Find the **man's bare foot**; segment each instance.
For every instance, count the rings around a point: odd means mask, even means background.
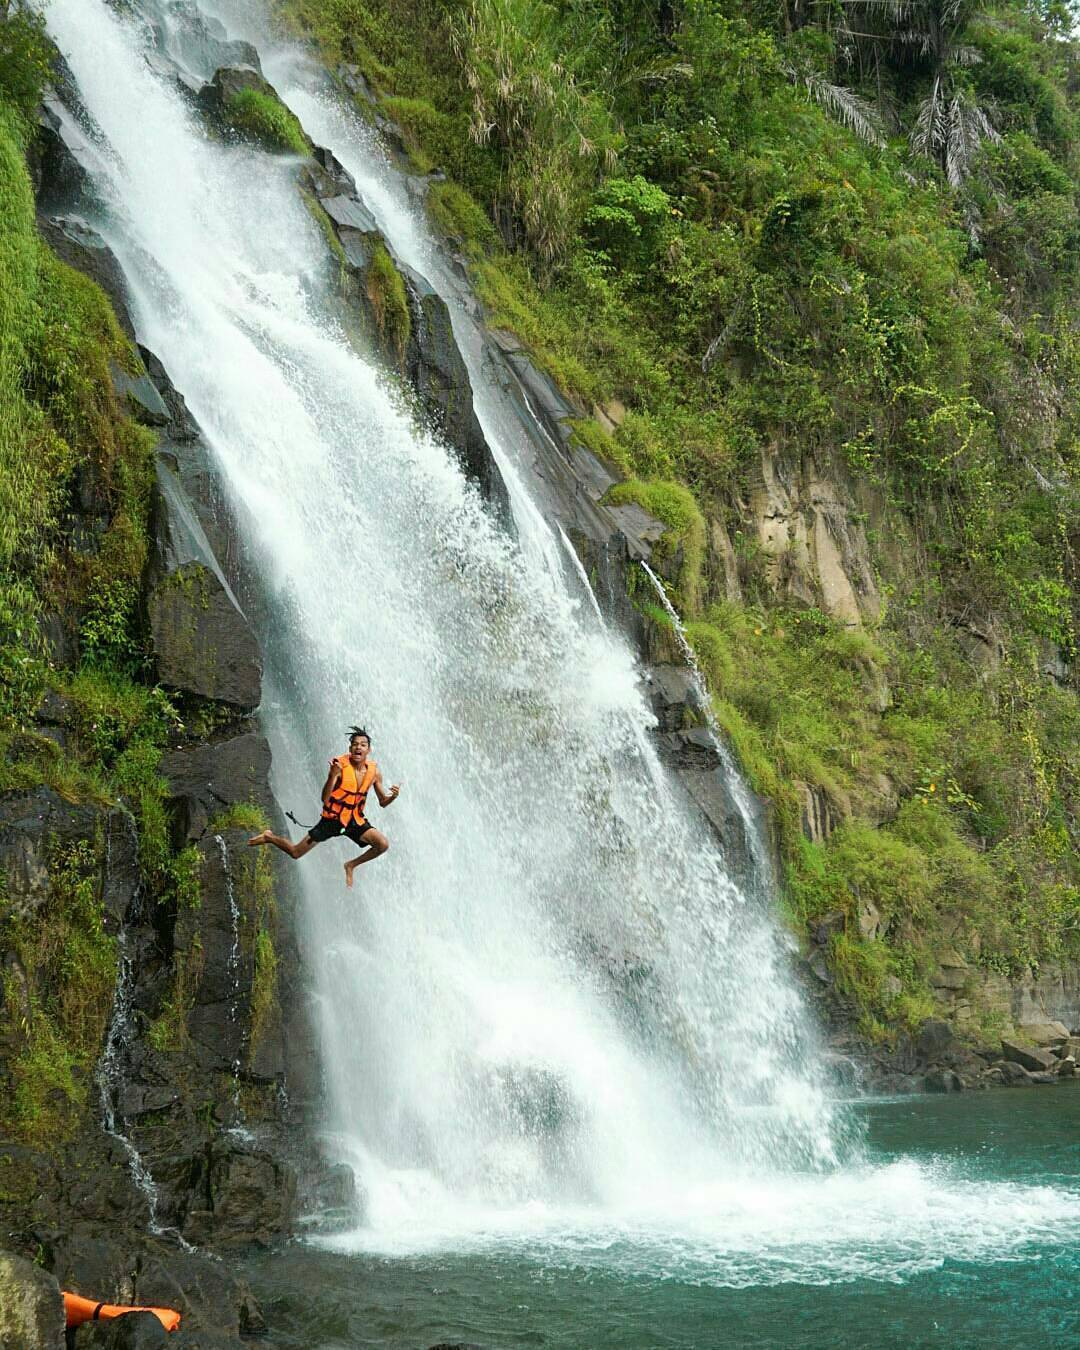
[[[344,868],[346,879],[346,886],[351,889],[353,886],[353,873],[355,869],[355,864],[351,863],[345,863]]]
[[[271,829],[265,829],[260,834],[250,837],[247,842],[249,846],[255,846],[267,843],[272,833]]]

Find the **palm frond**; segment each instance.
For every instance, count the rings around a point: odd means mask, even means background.
[[[971,175],[975,156],[984,140],[996,142],[1001,138],[983,108],[963,91],[956,93],[949,103],[946,114],[945,165],[946,174],[951,187],[961,188]]]
[[[946,108],[942,80],[939,74],[935,79],[930,93],[920,106],[909,139],[913,152],[929,158],[937,158],[945,142],[946,134]]]
[[[833,117],[861,139],[879,148],[885,144],[885,134],[879,113],[873,104],[847,88],[832,83],[810,65],[795,66],[785,61],[784,68],[787,77],[795,84],[804,87],[808,95]]]

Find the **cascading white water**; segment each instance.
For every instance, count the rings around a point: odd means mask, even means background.
[[[900,1180],[836,1172],[845,1131],[827,1102],[778,929],[730,880],[712,835],[686,807],[649,745],[650,720],[629,651],[567,582],[560,545],[514,485],[521,548],[494,527],[444,446],[414,428],[384,378],[352,350],[331,317],[325,244],[299,197],[290,161],[214,141],[169,82],[147,64],[139,15],[174,19],[185,6],[148,0],[121,17],[103,0],[52,0],[47,18],[103,137],[100,225],[128,275],[140,337],[159,354],[204,430],[239,515],[272,619],[261,635],[268,669],[262,719],[272,738],[278,799],[313,820],[327,756],[341,751],[349,724],[366,722],[387,780],[403,782],[401,801],[377,820],[393,847],[344,890],[342,845],[326,843],[300,865],[305,891],[305,946],[320,1008],[330,1127],[340,1152],[355,1164],[365,1197],[364,1241],[387,1250],[485,1231],[507,1233],[590,1222],[714,1242],[717,1222],[743,1234],[766,1211],[765,1243],[791,1219],[816,1233],[825,1214],[847,1217],[857,1185],[871,1196],[853,1222],[887,1226]],[[340,111],[326,111],[335,151],[351,171],[366,149]],[[961,1213],[925,1229],[921,1242],[963,1241]],[[932,1197],[935,1183],[908,1167],[902,1187]],[[404,255],[419,236],[413,220],[393,240]],[[295,107],[305,91],[282,87]]]

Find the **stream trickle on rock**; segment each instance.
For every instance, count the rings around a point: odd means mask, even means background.
[[[192,5],[136,0],[119,13],[103,0],[51,0],[48,26],[70,64],[99,141],[97,226],[123,265],[140,339],[157,353],[201,426],[237,516],[259,592],[266,677],[262,721],[273,744],[276,795],[285,806],[317,801],[328,755],[340,753],[350,724],[366,723],[386,782],[403,782],[401,801],[377,820],[392,848],[344,889],[342,844],[326,843],[301,863],[303,945],[321,1032],[328,1150],[354,1166],[363,1200],[362,1229],[338,1242],[385,1252],[521,1244],[618,1248],[618,1258],[694,1268],[745,1255],[760,1279],[831,1280],[854,1270],[887,1278],[975,1245],[991,1260],[1080,1228],[1078,1198],[1012,1184],[967,1187],[919,1163],[866,1164],[844,1111],[832,1103],[778,921],[734,880],[715,838],[660,762],[634,658],[626,642],[599,619],[516,463],[513,436],[469,337],[462,338],[482,424],[510,487],[517,541],[492,520],[445,445],[415,426],[384,374],[354,351],[334,316],[331,257],[297,189],[295,161],[212,139],[176,83],[174,62],[205,81],[207,46],[179,41]],[[257,6],[220,2],[208,7],[238,36],[254,36],[281,95],[349,170],[396,251],[442,289],[435,251],[367,133],[295,52],[267,41]]]

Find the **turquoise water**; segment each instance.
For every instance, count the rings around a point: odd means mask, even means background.
[[[376,1251],[363,1232],[348,1237],[332,1252],[301,1243],[252,1263],[248,1272],[280,1350],[343,1350],[369,1346],[426,1347],[447,1339],[495,1347],[680,1347],[975,1347],[1080,1347],[1080,1085],[868,1102],[853,1107],[868,1129],[866,1163],[835,1177],[744,1178],[688,1199],[684,1218],[642,1211],[622,1219],[580,1211],[491,1217],[453,1233],[411,1234],[395,1252]]]

